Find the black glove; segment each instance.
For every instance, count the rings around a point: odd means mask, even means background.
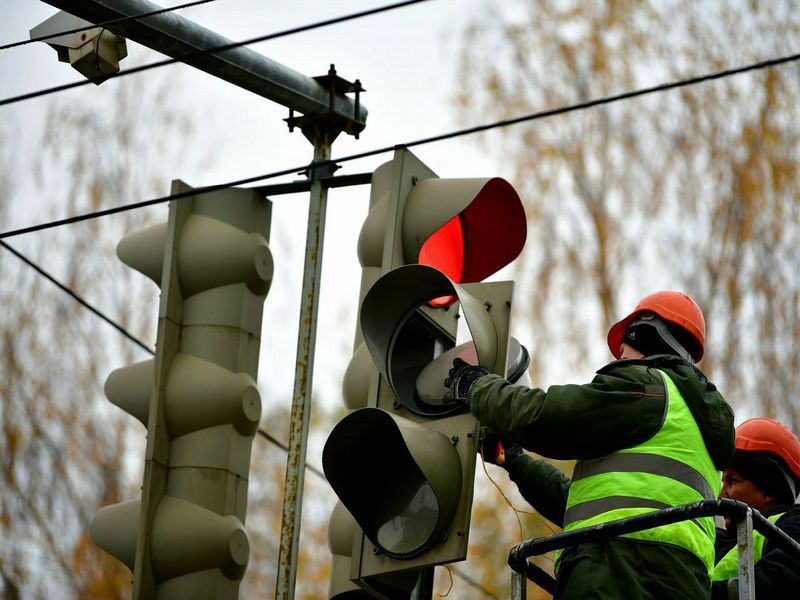
[[[489,374],[489,370],[483,367],[470,365],[458,357],[453,362],[453,368],[450,369],[448,378],[444,380],[444,385],[449,389],[445,398],[458,403],[466,403],[468,393],[472,384],[479,378]]]
[[[520,446],[504,441],[499,435],[489,432],[485,432],[482,438],[481,448],[484,461],[493,464],[509,469],[514,462],[524,451]]]

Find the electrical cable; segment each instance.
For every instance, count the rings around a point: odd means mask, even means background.
[[[123,70],[105,77],[104,81],[137,73],[207,55],[214,54],[248,45],[279,38],[380,13],[424,2],[429,0],[406,0],[391,4],[313,23],[224,45],[189,53],[176,58],[167,59]],[[90,78],[7,98],[0,99],[0,106],[80,87],[94,82]]]
[[[0,233],[0,239],[2,239],[53,227],[75,223],[90,219],[109,215],[163,203],[172,200],[215,191],[235,186],[298,172],[298,171],[306,167],[288,169],[263,176],[250,177],[226,183],[203,187],[179,193],[112,208],[66,218],[44,224],[22,228],[8,232]]]
[[[57,287],[66,293],[81,305],[110,325],[128,339],[150,354],[155,356],[155,351],[129,332],[121,325],[87,302],[75,292],[60,282],[42,268],[5,242],[0,240],[0,245]],[[257,433],[275,445],[288,452],[288,446],[281,442],[264,430],[259,428]],[[312,465],[306,464],[306,469],[326,480],[325,476],[322,471]]]
[[[449,576],[450,581],[450,585],[445,593],[438,593],[439,597],[445,597],[449,596],[449,595],[452,590],[454,582],[452,573],[451,568],[447,563],[442,565],[446,570]]]
[[[288,453],[288,445],[281,442],[262,429],[258,429],[258,433],[263,437]],[[309,471],[320,477],[322,480],[327,481],[327,479],[322,471],[310,464],[306,463],[305,468]]]
[[[401,148],[410,148],[500,128],[583,110],[632,98],[689,86],[751,71],[768,68],[800,60],[800,54],[793,54],[785,57],[777,58],[736,68],[711,73],[688,79],[671,82],[587,101],[532,113],[491,123],[453,131],[424,138],[402,144],[393,145],[328,160],[315,162],[311,166],[318,168],[370,157]],[[215,185],[197,188],[190,191],[102,210],[0,233],[0,239],[6,238],[136,209],[190,196],[197,195],[304,171],[308,164],[262,175],[250,177]]]
[[[146,17],[157,15],[187,8],[215,1],[216,0],[198,0],[184,4],[156,10],[135,15],[121,17],[95,24],[85,26],[48,35],[29,39],[3,45],[0,45],[0,51],[22,46],[32,43],[41,41],[45,42],[54,38],[81,32],[100,27],[105,29],[109,25],[117,24],[123,22],[142,19]]]
[[[38,273],[57,287],[69,295],[82,306],[103,320],[114,328],[124,336],[144,350],[152,354],[155,352],[143,342],[134,336],[118,323],[91,305],[87,302],[75,292],[57,280],[43,269],[5,242],[0,240],[0,245],[13,254],[19,259],[32,268]]]
[[[463,579],[467,583],[476,589],[482,592],[485,596],[494,600],[500,600],[498,597],[484,587],[479,583],[463,572],[451,565],[448,570],[452,573]]]
[[[524,534],[522,524],[519,515],[523,514],[537,518],[553,535],[557,533],[556,529],[545,520],[542,516],[537,513],[516,508],[509,498],[508,498],[499,485],[489,473],[486,467],[486,463],[483,457],[483,440],[481,440],[479,454],[484,472],[489,480],[500,494],[503,499],[514,512],[518,522],[520,533],[520,542],[524,541]]]

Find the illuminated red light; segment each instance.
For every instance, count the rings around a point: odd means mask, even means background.
[[[438,269],[456,283],[468,283],[480,281],[507,265],[518,255],[524,245],[527,232],[527,225],[523,207],[514,188],[503,179],[494,178],[487,181],[470,204],[459,214],[433,233],[423,244],[419,254],[418,262]],[[456,300],[452,295],[431,300],[430,306],[445,306]]]
[[[445,224],[427,239],[420,250],[419,263],[437,268],[457,283],[461,283],[464,266],[464,246],[463,231],[460,217],[456,216]]]
[[[461,283],[464,269],[464,246],[463,231],[460,216],[456,216],[445,224],[427,239],[420,250],[419,259],[419,264],[431,266],[442,272],[456,283]],[[436,307],[445,306],[451,304],[456,300],[456,296],[444,296],[431,300],[428,304]]]

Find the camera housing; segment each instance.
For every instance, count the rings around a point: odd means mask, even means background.
[[[29,31],[31,39],[47,38],[42,40],[57,51],[58,61],[68,63],[85,77],[98,85],[120,70],[119,62],[127,56],[127,47],[125,39],[103,27],[95,27],[72,33],[62,33],[94,25],[64,11],[60,11]]]

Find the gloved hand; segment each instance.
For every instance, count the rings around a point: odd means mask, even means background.
[[[448,389],[445,398],[461,404],[465,403],[471,385],[479,378],[489,374],[489,370],[483,367],[470,365],[458,357],[453,362],[453,368],[450,369],[448,377],[445,379],[444,384]]]
[[[485,431],[482,437],[481,448],[484,461],[508,469],[513,463],[524,451],[520,446],[503,441],[501,437],[491,432]]]

